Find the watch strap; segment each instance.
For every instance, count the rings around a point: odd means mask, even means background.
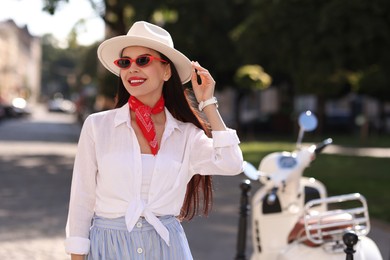
[[[218,109],[218,102],[216,98],[217,97],[213,97],[207,100],[203,101],[200,102],[198,107],[199,111],[203,111],[204,108],[209,105],[214,104],[215,104]]]

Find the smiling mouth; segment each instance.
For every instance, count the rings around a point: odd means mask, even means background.
[[[130,85],[134,87],[138,86],[142,84],[147,80],[144,79],[130,79],[127,81],[131,84]]]

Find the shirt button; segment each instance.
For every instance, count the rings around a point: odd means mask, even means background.
[[[142,252],[143,254],[143,249],[142,248],[138,248],[137,251],[137,253],[141,254]]]
[[[142,227],[142,223],[141,222],[137,222],[136,225],[136,227],[141,228]]]

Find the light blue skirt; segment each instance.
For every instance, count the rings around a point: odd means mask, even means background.
[[[145,219],[141,217],[131,232],[127,230],[124,217],[114,219],[110,219],[98,217],[94,217],[93,224],[90,231],[90,237],[91,245],[87,260],[192,260],[193,258],[183,229],[179,221],[173,216],[163,216],[158,218],[169,231],[170,241],[170,247],[165,242],[155,230],[153,226],[148,223]]]

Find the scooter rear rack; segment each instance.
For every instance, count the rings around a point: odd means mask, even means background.
[[[304,210],[304,223],[306,236],[313,244],[322,244],[334,240],[335,238],[342,239],[343,234],[346,232],[353,232],[359,236],[368,234],[370,230],[370,223],[366,199],[358,193],[357,193],[329,197],[322,199],[315,199],[306,203]],[[313,210],[313,207],[320,206],[320,205],[324,206],[325,205],[328,210],[322,212]]]

